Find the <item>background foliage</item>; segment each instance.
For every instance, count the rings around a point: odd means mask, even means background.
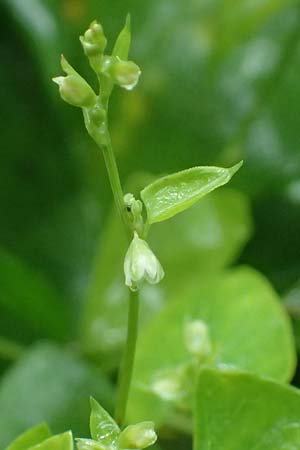
[[[131,11],[133,26],[133,58],[143,70],[140,86],[131,94],[116,92],[111,109],[111,129],[122,178],[132,190],[143,186],[156,175],[202,164],[229,166],[244,158],[244,166],[227,188],[204,200],[188,212],[152,230],[153,247],[165,266],[167,278],[160,288],[145,288],[143,292],[143,324],[141,342],[146,342],[152,319],[182,289],[181,297],[185,298],[184,286],[193,285],[197,295],[200,280],[237,264],[250,265],[270,279],[293,319],[296,338],[299,333],[300,300],[299,273],[300,178],[299,85],[300,60],[299,7],[296,1],[278,0],[225,0],[150,0],[145,3],[137,0],[1,0],[1,131],[0,199],[2,211],[0,225],[0,446],[4,446],[21,431],[39,421],[47,420],[55,433],[72,427],[77,436],[87,434],[88,416],[88,394],[92,394],[108,408],[112,408],[116,368],[123,340],[126,308],[126,293],[122,287],[122,260],[125,250],[120,224],[111,209],[112,199],[101,155],[85,133],[79,111],[62,104],[50,78],[60,73],[59,56],[62,51],[79,71],[94,83],[83,58],[78,37],[95,17],[102,22],[111,42],[122,25],[126,12]],[[186,436],[176,436],[179,448],[187,448]],[[164,448],[168,448],[170,433],[166,433]]]

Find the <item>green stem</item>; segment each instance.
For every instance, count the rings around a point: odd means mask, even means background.
[[[122,221],[129,240],[132,238],[132,233],[131,229],[126,213],[124,202],[124,196],[120,180],[119,173],[111,142],[110,134],[106,128],[106,144],[101,146],[101,150],[102,149],[106,167],[108,174],[110,183],[114,198],[115,203]]]
[[[122,427],[124,424],[128,399],[132,376],[135,355],[138,327],[139,305],[139,295],[137,291],[130,291],[127,334],[126,345],[121,368],[119,375],[118,388],[118,393],[115,414],[115,418],[118,424]]]
[[[118,392],[115,416],[117,422],[121,427],[124,423],[128,399],[132,376],[136,345],[138,326],[139,302],[138,293],[130,291],[128,320],[127,329],[127,337],[125,349],[118,382]],[[118,169],[106,120],[101,130],[94,125],[87,110],[84,110],[84,118],[87,129],[102,151],[115,203],[124,226],[129,242],[132,238],[132,229],[126,211],[124,203],[124,196],[122,188]],[[105,109],[107,114],[108,104],[105,104]]]

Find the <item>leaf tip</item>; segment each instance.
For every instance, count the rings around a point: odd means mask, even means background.
[[[233,176],[242,166],[244,162],[242,159],[241,161],[236,164],[229,169],[230,171],[231,176]]]
[[[131,17],[130,13],[127,13],[125,22],[125,26],[130,32],[131,26]]]

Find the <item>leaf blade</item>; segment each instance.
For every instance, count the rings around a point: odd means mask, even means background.
[[[73,450],[73,438],[72,433],[71,431],[67,431],[67,432],[57,435],[51,437],[47,439],[41,443],[30,448],[29,450]]]
[[[150,224],[166,220],[183,211],[190,207],[201,198],[217,188],[229,182],[232,177],[239,169],[244,162],[241,161],[229,169],[219,167],[207,166],[201,166],[192,168],[163,177],[147,186],[141,192],[141,197],[146,207],[148,220]]]
[[[51,433],[48,427],[44,422],[40,424],[35,426],[27,430],[15,439],[5,450],[27,450],[28,448],[38,444],[50,437]]]
[[[131,42],[131,25],[130,14],[127,14],[125,23],[124,27],[121,31],[117,39],[113,49],[112,56],[118,57],[123,60],[127,60],[129,53]]]
[[[90,399],[91,406],[90,427],[91,435],[94,440],[100,441],[105,446],[110,446],[115,443],[119,435],[120,431],[119,427],[114,420],[102,406],[92,397]]]
[[[300,391],[289,386],[281,385],[272,381],[260,378],[245,372],[209,369],[205,369],[200,374],[198,382],[196,397],[195,450],[205,450],[209,448],[216,448],[220,450],[241,450],[253,448],[257,450],[264,450],[268,448],[275,450],[295,449],[299,447],[300,429]]]

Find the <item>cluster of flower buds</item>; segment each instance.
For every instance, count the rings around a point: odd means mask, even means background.
[[[164,276],[164,271],[159,261],[150,248],[147,242],[139,237],[136,231],[134,233],[134,237],[127,251],[124,262],[125,284],[132,290],[136,290],[141,282],[145,280],[151,284],[159,283]]]
[[[96,73],[100,82],[101,94],[98,99],[101,103],[101,97],[108,98],[114,85],[116,85],[128,90],[132,90],[138,82],[141,72],[139,67],[133,62],[128,60],[128,55],[131,41],[130,24],[130,18],[128,16],[124,27],[118,37],[113,50],[112,55],[103,55],[107,44],[107,40],[104,34],[102,26],[98,22],[93,21],[88,29],[80,39],[84,52],[88,59],[91,67]],[[60,94],[63,100],[72,105],[83,108],[89,108],[95,104],[98,98],[90,86],[66,61],[62,56],[62,68],[68,75],[64,77],[62,76],[53,78],[53,81],[59,85]]]
[[[157,440],[157,436],[154,427],[154,423],[150,421],[146,421],[127,426],[124,430],[121,430],[116,422],[105,409],[92,398],[91,401],[91,407],[90,426],[92,439],[78,438],[76,442],[78,450],[126,450],[133,449],[142,450],[154,444]]]
[[[107,40],[104,34],[102,26],[97,21],[93,21],[90,25],[89,29],[84,33],[84,35],[79,38],[83,48],[84,52],[87,57],[93,57],[97,56],[102,55],[105,49],[107,44]]]

